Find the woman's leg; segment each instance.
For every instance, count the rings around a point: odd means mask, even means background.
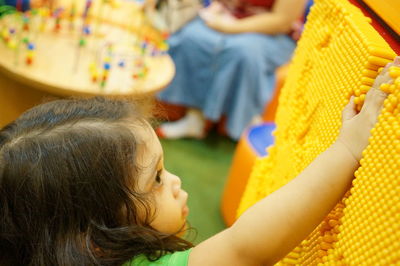
[[[157,95],[158,99],[165,102],[189,107],[188,111],[185,117],[175,122],[163,123],[159,128],[157,132],[161,137],[170,138],[180,138],[184,137],[201,138],[205,136],[205,119],[201,111],[206,101],[215,68],[214,61],[218,52],[222,48],[224,35],[208,28],[201,19],[197,18],[184,27],[170,38],[169,42],[170,46],[169,53],[175,64],[176,70],[176,74],[172,82],[167,88]]]
[[[174,62],[176,70],[175,76],[170,85],[156,96],[162,101],[174,104],[201,109],[204,104],[208,90],[212,81],[215,57],[223,44],[224,35],[208,28],[201,19],[197,18],[185,26],[171,37],[169,41],[170,48],[169,53]]]
[[[189,108],[187,111],[185,116],[177,121],[173,122],[167,122],[162,124],[156,131],[158,136],[162,138],[177,139],[186,137],[199,139],[204,138],[206,133],[205,130],[206,121],[202,113],[199,109]]]
[[[270,36],[261,34],[245,33],[246,34],[227,35],[224,42],[224,46],[218,55],[215,63],[216,69],[207,98],[206,103],[202,109],[205,117],[213,121],[218,121],[224,114],[227,118],[226,131],[231,138],[238,139],[245,128],[250,122],[254,116],[260,114],[271,97],[273,91],[275,80],[274,73],[276,68],[289,60],[294,47],[294,42],[284,35]]]
[[[170,52],[176,65],[176,76],[170,86],[158,95],[160,99],[167,102],[187,106],[201,110],[205,118],[212,121],[218,121],[222,115],[227,115],[227,131],[229,136],[234,139],[239,139],[241,133],[255,115],[261,113],[271,96],[274,85],[274,70],[280,65],[288,61],[294,48],[294,44],[286,35],[271,36],[251,33],[231,35],[223,34],[207,28],[202,21],[196,19],[171,39],[171,48]],[[173,136],[173,138],[199,136],[204,136],[204,120],[199,116],[191,115],[176,123],[162,125],[161,129],[164,131],[166,137]],[[199,126],[193,127],[196,122]]]

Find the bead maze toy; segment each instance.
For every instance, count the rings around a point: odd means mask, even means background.
[[[167,35],[154,28],[146,17],[143,8],[143,3],[125,0],[59,0],[37,9],[21,12],[10,7],[0,10],[0,50],[2,55],[0,59],[0,69],[21,81],[28,82],[36,87],[56,94],[67,95],[75,94],[94,95],[100,94],[111,95],[128,95],[154,92],[164,87],[172,78],[174,74],[174,67],[172,61],[166,53],[168,46],[166,42]]]
[[[338,135],[341,121],[341,112],[351,96],[355,96],[358,110],[362,106],[365,96],[380,68],[393,60],[396,54],[378,32],[371,26],[370,21],[358,8],[346,0],[316,0],[308,17],[308,21],[295,53],[286,82],[281,92],[276,118],[275,144],[268,150],[268,156],[256,161],[238,210],[238,215],[260,199],[271,193],[288,182],[296,176],[322,152],[332,144]],[[384,103],[384,107],[370,138],[370,144],[364,152],[351,189],[315,230],[297,247],[277,264],[280,265],[400,265],[400,104],[400,68],[391,68],[390,73],[395,83],[391,85],[384,84],[380,88],[390,94]]]

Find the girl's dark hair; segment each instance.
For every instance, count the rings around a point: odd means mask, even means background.
[[[190,249],[192,244],[174,235],[159,233],[149,225],[153,215],[149,210],[150,196],[135,190],[140,169],[135,163],[137,146],[142,144],[127,125],[145,126],[146,120],[140,108],[128,101],[114,100],[98,98],[59,100],[40,105],[26,112],[17,120],[0,130],[0,265],[119,265],[142,253],[153,260],[168,252]],[[139,219],[137,214],[145,212],[145,218]]]

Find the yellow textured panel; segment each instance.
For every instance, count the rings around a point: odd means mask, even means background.
[[[286,83],[281,92],[276,120],[275,145],[269,149],[269,156],[256,162],[238,211],[238,215],[257,201],[273,192],[295,177],[322,152],[334,142],[338,135],[341,124],[341,112],[351,95],[356,95],[355,101],[360,109],[373,80],[377,76],[379,68],[394,59],[395,54],[384,40],[372,27],[359,9],[344,0],[316,0],[309,15],[305,30],[296,50]],[[400,105],[400,70],[392,68],[390,73],[396,82],[390,86],[385,85],[381,89],[390,93],[370,139],[370,144],[363,154],[360,167],[356,172],[353,186],[343,199],[308,238],[282,260],[278,265],[400,265]]]
[[[377,14],[395,31],[399,34],[400,34],[400,18],[398,14],[400,10],[400,1],[396,0],[378,0],[380,1],[372,0],[363,0],[364,4],[365,3]]]

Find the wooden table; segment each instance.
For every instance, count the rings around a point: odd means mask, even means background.
[[[44,97],[87,96],[101,95],[108,96],[120,96],[153,95],[169,84],[175,73],[175,69],[172,59],[167,55],[150,56],[150,50],[143,53],[139,51],[134,52],[130,46],[133,42],[138,43],[140,38],[134,34],[131,28],[122,26],[112,19],[106,22],[99,22],[92,18],[92,29],[93,33],[85,38],[86,44],[81,47],[77,44],[82,37],[81,32],[82,22],[78,19],[73,26],[79,30],[70,30],[70,21],[63,19],[61,25],[61,29],[56,34],[52,29],[55,22],[51,20],[47,22],[49,28],[43,32],[34,31],[30,33],[24,33],[36,46],[32,65],[27,65],[25,61],[28,52],[25,44],[21,43],[19,48],[11,49],[4,40],[0,42],[0,127],[15,119],[25,110],[43,101]],[[136,60],[144,62],[148,71],[143,78],[133,78]],[[104,61],[108,53],[111,66],[105,85],[101,85]],[[99,75],[97,81],[93,83],[90,67],[94,61],[97,67]],[[139,21],[130,21],[130,25],[140,28]],[[111,43],[113,49],[107,52],[107,47]],[[33,21],[31,27],[37,27],[37,23]],[[123,60],[124,66],[118,66]]]

